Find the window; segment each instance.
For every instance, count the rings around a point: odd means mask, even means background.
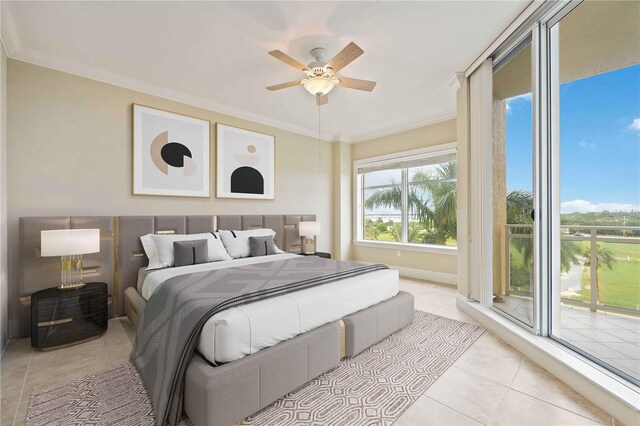
[[[356,209],[357,213],[356,242],[386,245],[393,243],[425,248],[436,246],[452,249],[456,247],[456,169],[455,148],[450,144],[425,150],[413,151],[391,156],[379,157],[355,162],[355,169],[357,185]]]

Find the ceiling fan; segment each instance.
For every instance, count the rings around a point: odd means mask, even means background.
[[[270,55],[305,73],[307,77],[280,84],[269,86],[265,89],[273,91],[296,86],[302,84],[307,91],[315,96],[318,105],[328,104],[328,93],[337,85],[348,88],[366,91],[372,91],[376,85],[376,82],[339,76],[335,74],[365,52],[352,41],[332,59],[327,62],[327,50],[321,47],[312,49],[310,53],[315,60],[306,66],[278,50],[270,51]]]

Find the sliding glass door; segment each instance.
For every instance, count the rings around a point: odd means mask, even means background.
[[[563,12],[549,22],[549,64],[550,124],[552,171],[550,209],[553,215],[552,238],[555,248],[552,258],[551,335],[562,342],[631,381],[640,383],[640,62],[640,2],[584,2]]]
[[[492,199],[492,230],[483,229],[483,236],[491,232],[493,308],[534,333],[552,338],[630,382],[640,385],[640,18],[640,2],[574,2],[549,2],[494,54],[491,99],[491,128],[492,174],[490,192],[482,197]],[[488,95],[483,95],[484,113],[489,111]]]
[[[532,218],[533,204],[534,161],[532,92],[533,83],[532,68],[532,38],[530,32],[493,63],[493,122],[492,126],[493,148],[493,176],[492,181],[493,203],[493,307],[528,328],[535,328],[535,303],[534,266],[535,262]]]

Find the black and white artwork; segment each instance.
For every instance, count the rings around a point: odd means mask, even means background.
[[[217,197],[222,198],[261,199],[273,200],[275,196],[274,192],[275,184],[274,180],[275,158],[275,136],[268,135],[218,123],[216,127],[217,191]]]
[[[152,195],[206,197],[210,197],[210,125],[209,121],[134,104],[133,109],[133,195]]]

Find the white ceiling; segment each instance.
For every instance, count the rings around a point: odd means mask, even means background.
[[[530,1],[408,2],[46,2],[3,2],[2,35],[10,57],[81,75],[310,135],[318,135],[318,113],[314,98],[300,86],[275,92],[265,91],[265,86],[300,78],[301,74],[266,53],[277,48],[306,64],[313,60],[308,51],[315,47],[326,47],[330,58],[350,41],[357,43],[366,52],[339,73],[345,76],[378,81],[377,87],[370,93],[338,87],[331,92],[329,104],[322,107],[322,138],[329,140],[359,141],[453,117],[455,113],[455,94],[448,84],[455,72],[463,71],[527,5]]]

